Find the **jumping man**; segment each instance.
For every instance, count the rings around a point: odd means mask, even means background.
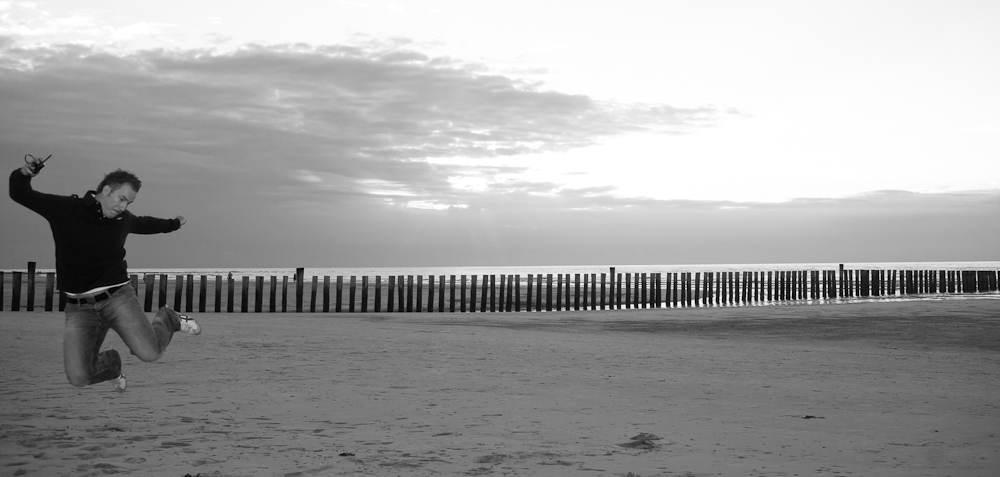
[[[183,216],[167,219],[133,215],[127,208],[134,201],[141,186],[140,180],[132,173],[119,169],[106,175],[95,191],[88,191],[83,197],[46,194],[33,190],[30,180],[40,172],[43,160],[33,159],[11,173],[8,192],[13,200],[44,217],[49,223],[55,243],[56,267],[60,289],[68,295],[65,312],[64,355],[65,372],[70,383],[77,387],[113,380],[117,391],[124,392],[127,385],[118,351],[112,350],[99,351],[109,329],[114,329],[134,355],[147,363],[160,358],[177,330],[196,336],[201,333],[201,328],[194,320],[167,307],[160,308],[151,323],[142,309],[128,275],[124,244],[129,233],[145,234],[168,233],[178,229],[187,222]]]

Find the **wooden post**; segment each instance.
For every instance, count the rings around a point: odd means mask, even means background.
[[[581,301],[583,310],[588,310],[588,304],[593,301],[593,295],[589,294],[590,281],[587,273],[582,274],[583,278],[582,296]]]
[[[26,311],[33,311],[34,309],[35,294],[36,274],[36,262],[31,261],[27,263],[26,285],[27,285],[26,294]]]
[[[552,294],[553,276],[552,274],[547,274],[546,301],[546,311],[553,311],[553,298]]]
[[[738,272],[728,271],[724,272],[720,272],[720,285],[722,297],[722,302],[727,306],[733,306],[737,305],[739,301]]]
[[[821,297],[824,299],[830,299],[829,273],[827,270],[822,270],[818,272],[821,276]]]
[[[621,273],[616,272],[610,276],[609,291],[609,309],[621,309],[621,295],[624,282]]]
[[[394,308],[395,287],[395,283],[396,277],[391,274],[388,279],[387,301],[386,312],[393,312]],[[444,285],[442,282],[442,287]]]
[[[446,275],[440,275],[440,284],[438,296],[438,312],[444,312],[445,308],[445,297]]]
[[[349,283],[349,294],[348,311],[352,313],[356,312],[356,308],[357,276],[351,275]],[[343,276],[337,276],[337,280],[339,281],[342,287],[343,280]]]
[[[785,301],[791,300],[791,290],[790,286],[791,280],[791,271],[780,271],[780,278],[779,282],[776,286],[778,290],[777,292],[780,296],[780,300]]]
[[[369,291],[369,278],[366,274],[362,277],[362,281],[361,288],[362,286],[361,301],[361,312],[364,313],[368,311]]]
[[[739,305],[741,301],[741,297],[740,272],[733,271],[735,272],[730,272],[730,276],[728,278],[730,282],[730,296],[731,302],[735,305]]]
[[[182,306],[184,279],[183,275],[176,275],[175,280],[173,310],[182,310]]]
[[[406,312],[413,312],[414,298],[414,290],[413,275],[407,275],[407,305]],[[352,291],[353,294],[353,288]]]
[[[416,275],[416,312],[423,312],[423,275]]]
[[[455,312],[456,308],[456,275],[450,275],[450,297],[449,312]]]
[[[674,291],[673,287],[675,286],[674,277],[673,273],[667,272],[663,274],[663,287],[664,289],[663,294],[664,308],[671,308],[673,301],[675,298]]]
[[[489,276],[484,274],[483,277],[481,298],[480,299],[480,312],[487,312],[488,310],[487,304],[489,295],[489,283],[490,281]]]
[[[382,293],[381,276],[375,276],[374,295],[374,312],[381,312],[381,295]],[[433,276],[431,276],[429,285],[431,290],[433,290]],[[432,299],[432,296],[429,298]]]
[[[692,283],[694,294],[694,302],[695,306],[699,306],[703,305],[703,298],[704,300],[703,291],[703,287],[702,272],[694,272],[694,279]]]
[[[505,303],[504,312],[512,312],[513,294],[513,275],[506,275],[506,288]]]
[[[467,282],[467,275],[460,275],[460,312],[463,313],[467,312],[466,304]]]
[[[22,272],[18,271],[12,271],[12,288],[11,307],[11,311],[20,311],[21,284],[22,280]]]
[[[143,275],[144,291],[144,311],[148,313],[152,311],[154,287],[155,287],[155,275],[147,273]]]
[[[533,288],[533,274],[528,274],[527,277],[526,300],[526,312],[532,312]]]
[[[581,277],[578,272],[575,276],[575,281],[573,295],[573,306],[575,311],[579,311],[580,307],[580,281]],[[569,276],[567,273],[567,289],[569,286]],[[567,300],[567,308],[569,308],[569,300]]]
[[[222,298],[221,300],[222,292],[222,288],[221,275],[216,275],[215,280],[215,313],[221,313]],[[272,313],[273,311],[273,303],[272,305]],[[152,285],[152,282],[149,284]]]
[[[804,270],[795,271],[796,297],[798,299],[803,300],[808,298],[807,274]]]
[[[821,270],[817,272],[819,276],[820,297],[824,300],[830,298],[829,293],[829,274],[827,270]]]
[[[706,306],[711,305],[712,303],[712,282],[715,277],[715,272],[705,272],[704,277],[705,279],[702,283],[701,288],[702,292],[701,303]]]
[[[333,293],[334,301],[334,313],[341,313],[343,310],[343,276],[338,275],[335,280]],[[329,276],[324,276],[324,312],[329,312],[330,282]]]
[[[795,286],[794,271],[785,271],[784,276],[784,289],[783,291],[785,299],[786,300],[790,301],[795,299]]]
[[[741,274],[741,287],[740,291],[741,297],[741,301],[745,304],[750,304],[752,301],[752,272],[744,271]]]
[[[711,306],[718,306],[719,304],[718,288],[719,278],[719,272],[706,272],[706,288],[707,304]]]
[[[438,312],[444,312],[445,308],[445,292],[447,284],[445,275],[439,275],[439,281],[440,285],[438,288]]]
[[[559,273],[561,274],[556,274],[557,281],[556,300],[556,311],[562,311],[562,300],[563,294],[562,290],[563,280],[563,274]]]
[[[206,311],[207,303],[207,275],[201,275],[199,285],[199,305],[198,309],[199,313],[203,313]]]
[[[428,275],[428,297],[427,312],[434,312],[434,297],[435,279],[434,275]]]
[[[397,286],[397,290],[399,290],[399,313],[401,313],[407,310],[403,307],[403,303],[406,299],[406,288],[403,287],[403,275],[400,275],[396,281]]]
[[[625,288],[624,297],[624,308],[629,310],[632,306],[632,273],[624,273],[624,290]]]
[[[469,312],[473,313],[476,311],[477,299],[477,275],[473,274],[470,278],[471,278],[470,289],[469,308]]]
[[[269,290],[269,305],[268,309],[270,313],[275,313],[277,310],[277,276],[271,275],[269,282],[270,283]],[[221,300],[219,299],[221,290],[221,275],[216,275],[216,295],[217,299],[216,308],[217,313],[221,304]]]
[[[304,268],[296,268],[295,279],[295,287],[296,285],[295,298],[296,312],[300,314],[303,310],[304,292]]]
[[[48,312],[53,311],[53,302],[55,279],[55,272],[47,272],[46,275],[44,303],[44,310]],[[1,276],[0,280],[2,280]],[[0,293],[2,293],[1,289]]]
[[[605,311],[606,303],[606,278],[607,278],[605,273],[601,273],[600,297],[600,309]]]
[[[597,273],[591,273],[590,278],[590,310],[597,310]]]
[[[186,295],[185,300],[185,312],[189,313],[193,312],[193,306],[194,284],[193,275],[189,274],[186,276],[185,291]]]
[[[506,303],[505,296],[507,284],[507,276],[504,274],[500,274],[499,278],[498,293],[498,305],[497,305],[499,312],[504,312],[506,308]]]
[[[685,289],[687,286],[688,276],[687,272],[678,272],[676,275],[677,283],[675,284],[677,287],[677,303],[679,307],[684,307],[687,303],[687,292]]]
[[[678,306],[679,294],[678,289],[679,291],[679,274],[676,272],[667,273],[668,277],[668,296],[670,304],[670,307],[675,308]]]
[[[700,276],[700,272],[687,272],[686,275],[686,303],[688,307],[693,307],[697,306],[697,282],[696,273]]]
[[[693,290],[693,283],[694,277],[693,272],[685,272],[685,291],[684,289],[685,296],[685,307],[692,307],[694,303]]]
[[[703,278],[704,282],[702,288],[704,297],[702,302],[708,306],[718,305],[720,304],[719,291],[721,284],[723,272],[704,272]]]
[[[520,312],[521,305],[520,296],[520,275],[514,275],[513,278],[512,284],[514,291],[514,312]]]
[[[845,278],[845,268],[844,264],[839,264],[838,271],[838,281],[837,279],[839,285],[838,290],[839,290],[838,297],[846,297],[847,295],[845,292],[846,285]]]
[[[318,286],[318,277],[315,275],[313,275],[311,280],[310,295],[309,308],[309,312],[315,313],[316,309],[317,298]]]
[[[227,313],[234,313],[234,306],[235,282],[233,278],[229,277],[227,279]],[[165,297],[166,289],[166,275],[161,275],[160,291],[161,307],[163,306],[162,303]]]
[[[250,289],[249,280],[250,276],[242,276],[241,302],[241,307],[240,311],[243,313],[247,313],[249,310],[249,287]]]
[[[288,306],[288,276],[283,274],[282,279],[282,296],[281,300],[282,302],[281,309],[282,313],[287,312]]]
[[[535,311],[542,311],[543,307],[542,305],[543,301],[542,296],[542,290],[543,284],[542,275],[539,273],[536,288],[536,299],[535,297],[536,302]]]
[[[792,301],[797,299],[797,288],[798,282],[796,278],[797,271],[786,271],[785,278],[785,285],[786,289],[785,293],[786,297],[786,300]]]
[[[496,276],[491,274],[489,278],[490,286],[490,297],[489,301],[490,305],[490,312],[496,312]],[[485,287],[485,280],[484,285]]]
[[[263,276],[257,276],[255,282],[255,302],[254,311],[257,313],[261,313],[263,310],[263,301],[264,281]]]
[[[773,302],[774,272],[772,271],[766,271],[766,280],[764,277],[764,272],[762,272],[762,280],[764,280],[764,289],[762,292],[762,300],[766,300],[768,302]]]
[[[326,313],[330,312],[331,294],[331,283],[330,276],[324,274],[323,278],[322,289],[322,303],[321,312]],[[336,292],[334,289],[334,297]]]

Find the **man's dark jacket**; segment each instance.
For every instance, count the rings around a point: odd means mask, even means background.
[[[180,220],[137,216],[126,210],[113,219],[103,217],[100,204],[94,197],[94,191],[88,191],[82,199],[77,196],[61,196],[43,193],[33,190],[30,183],[31,177],[23,175],[18,168],[11,174],[9,184],[10,197],[18,203],[39,214],[49,222],[55,243],[56,259],[56,269],[60,290],[71,293],[81,293],[100,287],[120,284],[129,280],[124,246],[128,233],[146,234],[167,233],[180,229]]]

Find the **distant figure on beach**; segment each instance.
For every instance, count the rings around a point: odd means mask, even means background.
[[[193,335],[201,334],[201,328],[194,320],[167,307],[160,308],[150,323],[139,302],[128,276],[124,244],[129,233],[146,234],[168,233],[179,229],[187,222],[183,216],[167,219],[132,215],[126,208],[134,201],[142,183],[134,174],[120,169],[106,175],[95,191],[88,191],[83,197],[46,194],[33,190],[31,180],[42,168],[42,160],[27,161],[26,165],[12,172],[9,181],[9,193],[13,200],[44,217],[50,224],[55,244],[56,266],[60,288],[67,296],[64,335],[64,361],[67,378],[72,385],[80,387],[112,380],[117,391],[124,392],[127,386],[119,353],[113,349],[98,352],[110,328],[117,332],[133,354],[143,361],[152,362],[161,357],[175,332],[180,331]]]

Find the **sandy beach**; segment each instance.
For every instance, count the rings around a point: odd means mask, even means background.
[[[146,364],[134,357],[112,331],[104,346],[121,350],[130,389],[116,394],[109,382],[81,389],[68,384],[62,370],[62,313],[0,312],[0,377],[3,406],[0,415],[0,476],[103,475],[112,473],[151,476],[471,475],[716,476],[996,476],[1000,459],[1000,299],[975,299],[810,306],[662,309],[526,314],[199,314],[202,336],[177,335],[162,360]]]

